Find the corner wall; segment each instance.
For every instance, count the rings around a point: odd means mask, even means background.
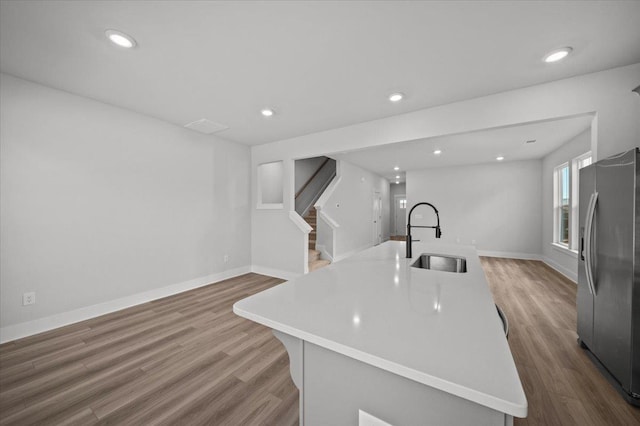
[[[0,97],[0,197],[1,231],[0,324],[3,340],[61,325],[158,297],[250,271],[250,151],[248,147],[201,134],[136,113],[2,74]],[[22,293],[36,291],[36,304],[22,307]]]

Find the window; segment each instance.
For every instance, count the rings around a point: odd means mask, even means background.
[[[584,167],[590,165],[592,160],[590,151],[584,154],[554,168],[554,243],[562,247],[570,250],[577,251],[578,245],[578,205],[579,183],[579,170]]]
[[[554,242],[569,247],[569,212],[570,182],[569,163],[565,163],[555,168],[554,179],[555,192],[554,215],[556,233]]]

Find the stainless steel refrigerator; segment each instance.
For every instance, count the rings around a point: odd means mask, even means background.
[[[597,366],[631,404],[640,405],[640,172],[640,151],[636,148],[597,162],[580,170],[579,181],[579,230],[580,236],[577,303],[577,329],[580,345],[588,350]]]

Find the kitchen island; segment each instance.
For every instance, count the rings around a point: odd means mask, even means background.
[[[236,314],[271,328],[288,350],[293,381],[300,391],[300,425],[347,425],[370,424],[415,425],[509,425],[515,417],[527,417],[527,403],[505,335],[475,249],[469,246],[413,243],[413,259],[405,259],[405,243],[390,241],[314,272],[239,301],[233,306]],[[434,253],[466,258],[466,272],[459,273],[416,268],[410,265],[423,253]]]

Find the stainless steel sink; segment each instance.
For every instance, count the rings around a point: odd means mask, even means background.
[[[427,269],[450,272],[461,273],[466,273],[467,271],[466,258],[460,257],[438,255],[436,254],[429,254],[423,253],[418,257],[416,261],[411,264],[411,266],[416,268]]]

